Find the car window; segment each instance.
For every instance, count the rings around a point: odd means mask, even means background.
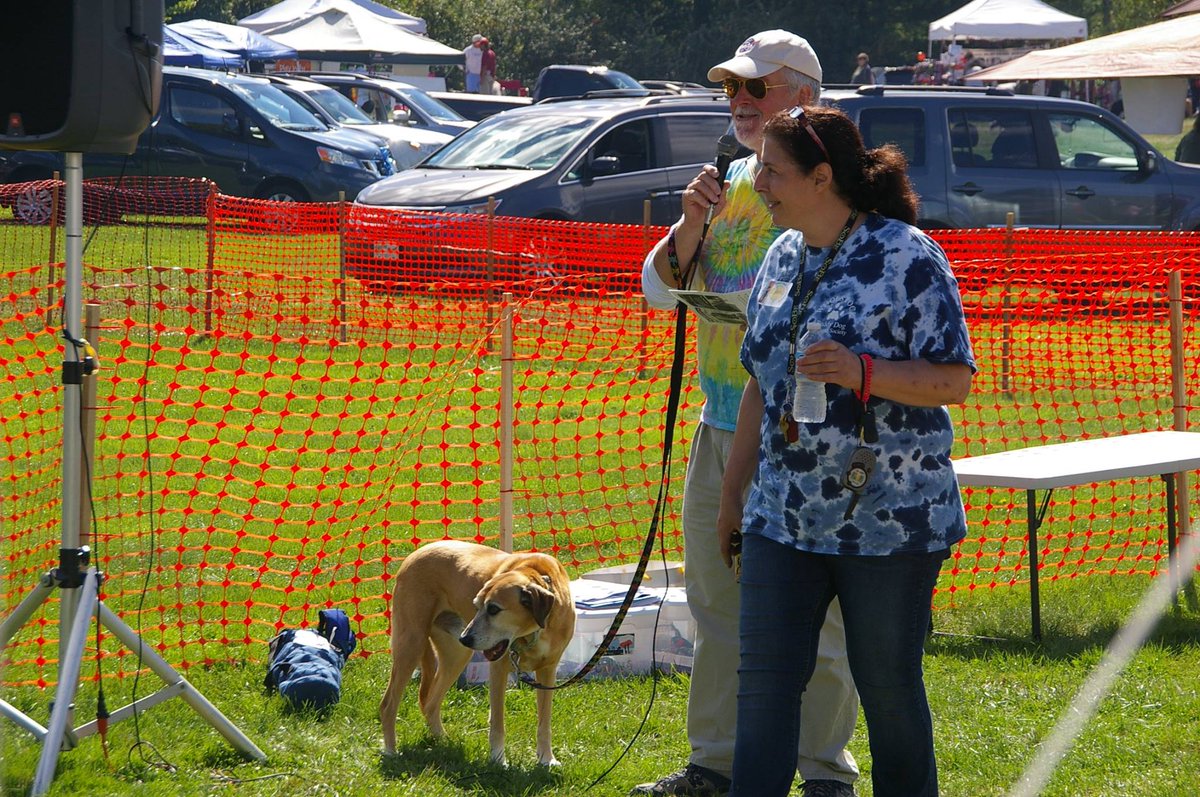
[[[398,102],[419,109],[422,113],[439,122],[461,122],[466,118],[444,103],[432,97],[418,89],[405,89],[397,93]]]
[[[321,106],[326,112],[340,124],[371,124],[373,120],[369,117],[344,95],[330,88],[322,89],[309,89],[303,92],[304,96]]]
[[[239,83],[230,83],[230,90],[239,95],[277,127],[290,130],[311,131],[320,131],[330,129],[308,109],[273,85],[261,85],[257,83]]]
[[[543,170],[552,168],[578,143],[595,124],[595,120],[590,118],[571,118],[546,114],[525,114],[517,118],[507,119],[492,117],[461,134],[421,164],[419,168],[464,169],[509,168]]]
[[[950,144],[955,166],[1001,168],[1038,168],[1037,151],[1030,111],[1008,108],[969,108],[953,110],[948,114]]]
[[[1060,163],[1066,169],[1088,169],[1136,171],[1138,167],[1137,153],[1134,146],[1101,120],[1077,114],[1056,112],[1048,115]]]
[[[701,164],[713,161],[715,157],[717,140],[726,132],[729,122],[728,118],[716,114],[692,115],[675,114],[661,119],[665,127],[667,160],[663,165],[667,167]]]
[[[617,174],[621,174],[644,171],[653,167],[649,120],[643,119],[623,124],[606,133],[589,150],[589,158],[602,157],[616,157],[618,162]],[[578,178],[577,167],[569,176]]]
[[[241,136],[236,123],[237,113],[233,105],[213,93],[175,86],[170,89],[170,100],[171,118],[184,127],[206,134],[237,138]]]
[[[861,111],[858,122],[865,146],[869,149],[876,148],[888,143],[893,144],[902,150],[912,167],[920,167],[925,165],[925,114],[920,108],[869,108]]]

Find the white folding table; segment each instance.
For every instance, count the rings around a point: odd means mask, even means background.
[[[1041,639],[1037,533],[1041,521],[1036,510],[1036,491],[1153,475],[1162,476],[1166,485],[1166,504],[1168,535],[1168,561],[1173,563],[1176,540],[1176,531],[1174,474],[1200,468],[1200,433],[1172,431],[1152,431],[1064,443],[1043,445],[953,460],[953,464],[960,486],[985,486],[1025,489],[1027,497],[1027,526],[1030,575],[1032,636],[1036,641]]]

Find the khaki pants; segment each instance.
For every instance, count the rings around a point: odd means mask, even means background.
[[[690,762],[729,776],[732,771],[737,706],[739,650],[739,591],[731,570],[724,565],[719,552],[715,527],[720,502],[721,484],[733,434],[701,423],[692,443],[684,493],[683,514],[684,544],[684,577],[689,608],[696,623],[696,640],[688,706],[687,729],[691,750]],[[804,780],[835,780],[852,783],[858,776],[858,766],[846,746],[855,729],[859,701],[849,668],[840,606],[836,600],[830,606],[821,634],[815,672],[804,695],[798,769]]]

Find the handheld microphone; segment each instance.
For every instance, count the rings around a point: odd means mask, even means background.
[[[735,135],[735,124],[731,121],[727,131],[718,139],[715,163],[718,173],[717,177],[718,183],[722,187],[732,160],[737,153],[739,145]],[[705,224],[706,229],[711,223],[714,214],[715,204],[708,209]]]

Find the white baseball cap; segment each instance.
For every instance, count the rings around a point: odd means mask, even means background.
[[[481,34],[477,33],[472,36],[472,42],[475,43],[479,42],[483,37]]]
[[[715,82],[731,76],[745,78],[761,78],[782,68],[787,67],[821,82],[823,72],[815,51],[805,39],[787,31],[776,29],[758,33],[745,40],[738,48],[733,58],[713,66],[708,72],[708,79]]]

